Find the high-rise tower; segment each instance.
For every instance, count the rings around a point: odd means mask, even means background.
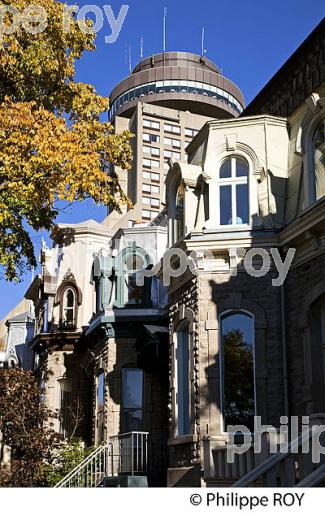
[[[135,206],[128,216],[129,220],[148,222],[156,217],[161,209],[164,198],[164,186],[165,176],[168,170],[168,159],[186,161],[186,146],[208,119],[221,119],[239,116],[244,107],[244,98],[239,88],[222,74],[217,66],[206,57],[184,52],[169,52],[154,55],[141,61],[127,78],[121,81],[113,90],[110,96],[111,107],[109,116],[117,132],[129,129],[135,136],[132,143],[134,156],[132,169],[129,173],[117,170],[123,188]],[[110,220],[115,220],[112,214]]]

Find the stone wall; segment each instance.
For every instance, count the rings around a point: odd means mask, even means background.
[[[321,254],[312,258],[293,269],[289,272],[285,283],[286,303],[286,319],[289,385],[289,402],[291,415],[306,415],[316,411],[310,408],[313,389],[313,379],[309,371],[313,369],[311,355],[313,341],[308,338],[310,331],[311,305],[321,294],[325,294],[325,254],[324,249]],[[324,387],[318,390],[319,395],[324,393]],[[320,354],[317,363],[321,364],[322,360]]]
[[[45,403],[55,416],[51,420],[50,424],[58,433],[60,430],[60,422],[59,418],[60,404],[60,381],[68,379],[71,383],[72,394],[71,395],[71,407],[72,411],[70,417],[72,428],[76,427],[75,436],[83,438],[86,442],[90,442],[89,428],[91,419],[90,408],[90,398],[92,390],[89,377],[85,372],[83,365],[85,354],[77,351],[57,350],[44,355],[42,361],[40,370],[45,376],[46,381],[45,386]]]
[[[262,278],[254,278],[239,269],[237,277],[229,277],[229,272],[201,272],[196,276],[188,276],[177,280],[170,289],[170,388],[169,399],[170,421],[169,460],[170,481],[175,485],[187,478],[186,474],[196,465],[200,465],[202,460],[201,443],[204,436],[223,435],[222,428],[220,398],[219,316],[226,311],[245,310],[254,316],[255,330],[255,368],[257,415],[261,416],[262,424],[270,424],[279,427],[280,416],[284,414],[284,396],[281,309],[281,289],[273,286],[271,281],[276,275],[272,272]],[[177,412],[175,402],[175,361],[174,332],[182,319],[189,319],[191,310],[193,314],[193,319],[191,351],[192,356],[190,367],[192,434],[186,438],[178,437],[176,430]]]

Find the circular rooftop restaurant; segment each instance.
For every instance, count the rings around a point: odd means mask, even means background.
[[[116,116],[130,117],[138,101],[184,111],[188,110],[195,113],[213,118],[221,118],[238,117],[244,109],[245,104],[243,94],[235,84],[224,76],[216,65],[204,56],[185,52],[167,52],[152,56],[143,60],[135,67],[130,75],[119,83],[113,90],[110,96],[110,117],[111,121]]]

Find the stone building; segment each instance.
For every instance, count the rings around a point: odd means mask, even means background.
[[[42,272],[32,283],[25,297],[34,301],[36,318],[35,338],[29,343],[48,406],[58,414],[53,426],[67,438],[73,433],[98,446],[88,466],[77,468],[61,485],[78,486],[93,471],[92,484],[115,485],[221,486],[228,485],[318,485],[324,481],[324,459],[317,463],[294,452],[292,442],[284,456],[272,455],[272,440],[283,440],[283,418],[308,417],[308,436],[313,425],[324,423],[325,411],[325,165],[324,152],[325,106],[324,24],[323,20],[245,110],[241,92],[208,60],[184,53],[168,53],[145,60],[113,91],[111,115],[117,130],[128,128],[135,132],[133,180],[124,172],[118,172],[136,207],[119,218],[113,213],[100,224],[93,221],[61,226],[52,249],[43,246],[41,257]],[[255,418],[274,429],[261,437],[261,449],[254,454],[257,437],[252,436]],[[155,186],[159,186],[157,211],[143,201],[145,184]],[[144,170],[147,146],[160,150],[148,152],[152,161],[159,152],[160,163],[150,180]],[[181,136],[178,155],[163,153],[173,149],[173,137],[168,134],[173,124]],[[247,436],[253,440],[249,449],[239,454],[239,447]],[[234,462],[228,462],[227,450],[232,441],[236,452]],[[300,424],[290,437],[301,447]],[[192,140],[185,149],[186,129],[193,128]],[[229,426],[241,426],[241,435],[230,435]],[[162,166],[168,158],[168,169]]]

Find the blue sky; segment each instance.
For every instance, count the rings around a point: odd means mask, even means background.
[[[77,66],[77,80],[94,84],[99,93],[108,96],[113,86],[128,74],[127,48],[131,44],[132,66],[136,65],[140,57],[140,37],[144,39],[144,57],[162,51],[162,27],[163,9],[167,6],[167,51],[179,50],[201,53],[201,29],[205,27],[205,46],[208,57],[221,67],[225,76],[237,83],[245,95],[246,103],[253,99],[264,85],[321,20],[325,12],[323,0],[235,0],[228,2],[217,0],[206,0],[199,2],[189,0],[167,1],[123,0],[130,6],[117,41],[112,44],[105,43],[105,36],[110,35],[111,31],[106,18],[102,29],[97,35],[96,51],[85,54]],[[21,299],[31,280],[31,273],[20,284],[8,283],[0,279],[0,320]],[[59,216],[58,221],[71,223],[90,218],[100,221],[105,217],[106,210],[87,201],[73,206]],[[104,4],[110,4],[116,17],[123,2],[112,1],[96,2],[88,0],[81,2],[67,2],[81,6],[95,4],[101,8]],[[37,233],[32,233],[36,250],[39,251],[42,234],[50,244],[46,233]]]

